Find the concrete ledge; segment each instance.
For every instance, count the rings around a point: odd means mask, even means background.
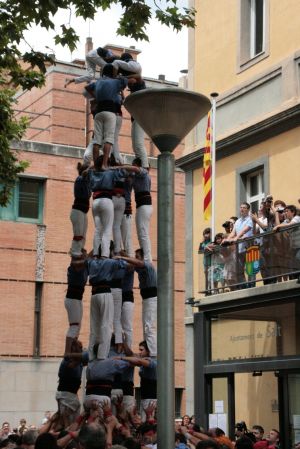
[[[224,138],[216,142],[216,159],[219,160],[237,153],[250,147],[289,130],[299,126],[300,122],[300,103],[297,103],[254,124],[249,125],[243,129],[239,130]],[[190,171],[202,167],[204,150],[204,146],[200,149],[186,155],[176,160],[176,166],[181,168],[185,171]]]
[[[55,144],[32,141],[26,140],[20,141],[13,141],[11,144],[11,150],[30,152],[49,155],[56,156],[73,158],[78,159],[82,159],[85,149],[86,148]],[[136,155],[134,155],[121,153],[124,158],[125,164],[131,164]],[[157,157],[148,157],[149,163],[151,168],[157,169]],[[182,172],[181,169],[176,167],[175,170],[177,172]]]
[[[230,292],[213,295],[209,297],[201,298],[199,300],[199,309],[201,309],[201,305],[205,306],[218,303],[231,302],[229,301],[242,299],[246,297],[248,298],[259,299],[260,296],[268,295],[274,293],[285,292],[293,290],[300,290],[300,286],[297,282],[297,280],[292,280],[274,284],[264,285],[252,288],[239,290]]]

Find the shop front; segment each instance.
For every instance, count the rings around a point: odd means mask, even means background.
[[[294,280],[283,285],[265,286],[238,292],[229,299],[227,295],[219,295],[223,297],[201,301],[198,312],[194,315],[194,331],[195,403],[195,413],[201,425],[205,427],[221,427],[234,439],[235,422],[245,421],[249,428],[258,424],[265,428],[265,435],[272,429],[279,429],[281,436],[281,448],[287,449],[300,440],[300,285]]]

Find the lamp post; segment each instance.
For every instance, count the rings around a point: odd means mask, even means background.
[[[158,284],[158,307],[157,311],[158,325],[158,381],[157,385],[158,401],[158,449],[174,449],[174,295],[174,168],[175,164],[172,152],[187,134],[209,110],[211,106],[210,100],[203,95],[177,88],[166,88],[164,89],[146,89],[132,94],[127,97],[124,104],[126,108],[137,121],[158,148],[161,153],[158,157],[158,264],[157,268]]]

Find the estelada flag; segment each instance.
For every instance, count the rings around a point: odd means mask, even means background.
[[[206,134],[206,139],[204,151],[203,164],[203,179],[204,201],[204,220],[210,220],[211,216],[212,191],[212,169],[211,146],[211,112],[208,113],[208,118]]]

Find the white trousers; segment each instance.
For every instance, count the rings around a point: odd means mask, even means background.
[[[149,350],[151,357],[156,357],[157,353],[157,329],[156,331],[157,323],[157,297],[151,297],[153,298],[142,299],[142,310],[143,332],[144,340],[146,340]]]
[[[66,310],[68,315],[69,327],[66,336],[72,338],[78,338],[80,331],[83,313],[83,311],[82,300],[73,299],[69,298],[65,298],[65,302],[64,302]]]
[[[114,307],[113,302],[113,298],[111,293],[100,293],[91,296],[90,313],[90,326],[89,349],[89,360],[95,359],[95,356],[93,352],[93,347],[95,343],[99,343],[97,358],[100,359],[107,359],[110,348],[111,339],[113,324]]]
[[[84,248],[86,239],[86,235],[88,223],[87,213],[81,211],[76,209],[71,210],[70,218],[73,228],[73,237],[83,237],[79,240],[73,238],[70,251],[72,256],[82,256],[82,249]]]
[[[111,292],[113,297],[113,304],[114,308],[113,321],[113,327],[115,338],[115,343],[117,344],[122,343],[122,327],[121,322],[122,300],[122,289],[118,288],[111,288]]]
[[[111,391],[111,407],[113,415],[117,416],[117,410],[116,403],[121,396],[123,401],[123,390],[121,389],[113,388]]]
[[[116,124],[116,114],[112,112],[108,111],[103,111],[97,113],[94,118],[94,142],[102,147],[105,143],[114,144],[114,139]]]
[[[143,422],[145,422],[147,417],[145,411],[150,404],[150,403],[154,403],[156,407],[157,401],[157,399],[142,399],[141,402],[141,417]]]
[[[136,209],[136,224],[137,234],[140,246],[144,252],[144,261],[152,262],[151,248],[151,244],[149,234],[149,230],[150,220],[152,215],[153,209],[152,205],[142,205]]]
[[[133,255],[132,233],[132,215],[125,215],[123,214],[121,225],[121,235],[122,237],[123,247],[129,257],[132,257]]]
[[[103,68],[106,63],[106,62],[103,58],[99,56],[96,49],[92,49],[94,50],[89,51],[86,56],[86,69],[87,73],[86,74],[79,77],[75,78],[75,84],[86,82],[89,82],[95,79],[96,69],[97,66]]]
[[[124,395],[123,398],[123,405],[125,410],[128,411],[132,411],[132,410],[135,405],[135,400],[134,396],[128,395]]]
[[[144,142],[144,131],[135,119],[132,123],[131,130],[131,134],[133,150],[134,150],[135,156],[140,158],[142,162],[142,167],[149,167],[148,158],[147,159],[147,154]]]
[[[101,395],[90,394],[85,396],[84,402],[83,404],[86,411],[88,411],[91,409],[95,402],[99,403],[98,404],[98,407],[102,409],[103,407],[107,405],[109,408],[111,405],[111,400],[109,396]]]
[[[58,409],[60,413],[67,421],[71,425],[76,419],[80,413],[80,407],[81,405],[79,400],[77,394],[69,392],[63,391],[56,391],[56,398],[58,405]]]
[[[127,344],[130,348],[132,347],[133,335],[133,319],[134,307],[134,303],[129,301],[125,301],[122,305],[121,316],[121,322],[122,328],[125,338],[125,340]]]
[[[125,198],[122,196],[113,196],[112,200],[113,202],[114,210],[113,231],[114,251],[117,255],[121,250],[121,241],[122,243],[121,229],[122,219],[124,214],[125,206]]]
[[[86,148],[86,149],[83,156],[83,163],[90,165],[92,161],[93,157],[93,152],[94,138],[92,138],[90,142]]]
[[[99,250],[99,246],[101,243],[101,255],[105,257],[109,257],[109,253],[110,241],[112,233],[113,222],[114,218],[114,209],[112,200],[108,198],[98,198],[93,201],[92,209],[95,226],[93,245],[93,254],[98,256]]]
[[[120,153],[119,146],[119,135],[122,124],[122,116],[120,115],[116,115],[116,122],[114,138],[114,143],[112,149],[112,154],[113,154],[116,161],[117,162],[123,164],[123,158]]]

